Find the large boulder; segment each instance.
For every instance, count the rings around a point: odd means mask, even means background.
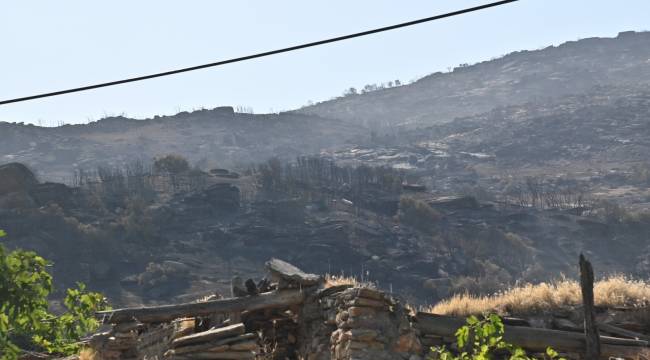
[[[29,190],[38,183],[38,182],[33,172],[28,169],[25,165],[18,163],[10,163],[8,164],[0,165],[0,196],[15,192],[24,192]]]

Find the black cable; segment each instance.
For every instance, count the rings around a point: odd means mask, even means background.
[[[72,93],[144,80],[171,75],[238,62],[254,59],[297,50],[355,38],[392,30],[464,14],[519,1],[520,0],[504,0],[478,6],[416,20],[370,30],[308,43],[284,48],[231,59],[205,64],[168,71],[142,76],[85,86],[52,92],[5,100],[0,101],[1,105]]]

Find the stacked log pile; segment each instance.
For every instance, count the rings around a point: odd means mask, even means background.
[[[103,360],[149,358],[162,357],[170,342],[176,336],[184,333],[181,329],[181,321],[176,321],[166,324],[153,324],[147,325],[134,321],[116,324],[110,331],[94,335],[90,340],[90,345],[96,352],[100,354]]]
[[[273,258],[267,265],[274,282],[264,279],[256,284],[251,278],[244,282],[239,279],[233,279],[233,297],[227,299],[210,297],[198,302],[174,305],[121,309],[98,313],[105,323],[113,324],[111,331],[94,335],[91,345],[101,359],[252,359],[256,358],[273,359],[296,359],[298,317],[305,295],[313,291],[321,285],[322,277],[311,274],[307,274],[285,262]]]
[[[101,354],[101,358],[105,360],[136,359],[138,354],[137,350],[138,334],[134,332],[122,332],[110,331],[108,332],[93,335],[90,341],[90,346],[94,349],[96,353]]]
[[[190,359],[254,359],[259,351],[258,346],[258,335],[255,333],[246,333],[244,325],[240,323],[232,325],[201,332],[181,337],[176,339],[171,342],[171,349],[164,354],[167,358],[179,360]]]

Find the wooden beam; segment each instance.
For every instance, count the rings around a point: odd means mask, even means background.
[[[216,347],[223,346],[223,345],[230,346],[231,344],[247,342],[252,341],[258,337],[256,333],[248,333],[240,336],[223,339],[218,340],[200,344],[184,346],[170,350],[168,354],[175,355],[180,355],[195,352],[202,351],[206,351]]]
[[[596,360],[600,358],[600,348],[601,346],[598,328],[595,317],[593,285],[594,279],[593,269],[591,263],[585,259],[585,257],[581,253],[579,258],[580,276],[580,281],[584,312],[584,329],[586,342],[585,345],[585,359],[590,360]]]
[[[199,343],[204,343],[226,338],[239,336],[245,334],[245,328],[243,324],[240,323],[220,328],[217,328],[202,332],[178,338],[172,341],[172,346],[173,348]]]
[[[614,325],[603,323],[599,323],[598,328],[602,331],[618,336],[634,339],[649,341],[650,339],[647,335],[636,332],[618,327]]]
[[[137,320],[142,323],[153,323],[168,322],[178,318],[200,316],[222,313],[229,313],[237,311],[250,310],[257,310],[269,308],[285,307],[301,304],[304,299],[304,293],[299,290],[284,290],[286,291],[269,292],[254,296],[239,298],[220,299],[204,302],[149,307],[129,308],[98,312],[96,314],[97,317],[103,319],[104,323],[110,323],[115,324]]]
[[[580,333],[547,329],[506,325],[504,336],[506,341],[529,350],[544,352],[549,346],[559,352],[583,352],[585,348],[585,335]],[[456,330],[465,325],[465,319],[419,312],[416,316],[417,320],[417,326],[423,334],[454,338]],[[647,341],[600,336],[602,357],[617,356],[622,352],[626,354],[633,353],[648,353]]]

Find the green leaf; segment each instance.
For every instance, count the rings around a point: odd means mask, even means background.
[[[479,321],[477,317],[473,315],[471,315],[466,319],[466,323],[471,326],[476,324],[480,322]]]
[[[528,356],[526,352],[521,348],[505,341],[503,336],[505,331],[501,318],[495,314],[484,315],[480,321],[476,316],[472,316],[466,319],[466,325],[458,329],[455,334],[457,339],[456,347],[460,352],[455,355],[443,347],[435,348],[434,353],[438,355],[436,359],[453,360],[489,360],[497,358],[504,358],[501,353],[506,350],[509,354],[508,359],[515,360],[534,360],[534,358]],[[550,353],[547,349],[547,354],[551,359],[558,360],[565,360],[557,358],[557,353]],[[554,357],[548,354],[555,354]]]
[[[1,229],[0,230],[0,237],[5,237],[7,235],[5,231]]]
[[[52,290],[52,277],[47,271],[48,262],[34,252],[17,250],[8,253],[0,243],[0,290],[2,297],[0,304],[0,348],[2,352],[0,360],[12,360],[17,358],[19,350],[10,340],[14,338],[31,339],[30,348],[58,355],[71,355],[79,349],[78,341],[85,335],[97,329],[99,323],[94,318],[94,312],[109,308],[103,295],[87,291],[85,285],[79,283],[77,288],[68,290],[64,301],[67,311],[58,316],[48,312],[48,297]]]
[[[558,352],[551,348],[552,347],[547,347],[546,352],[547,355],[552,359],[554,359],[558,357],[559,356]]]

